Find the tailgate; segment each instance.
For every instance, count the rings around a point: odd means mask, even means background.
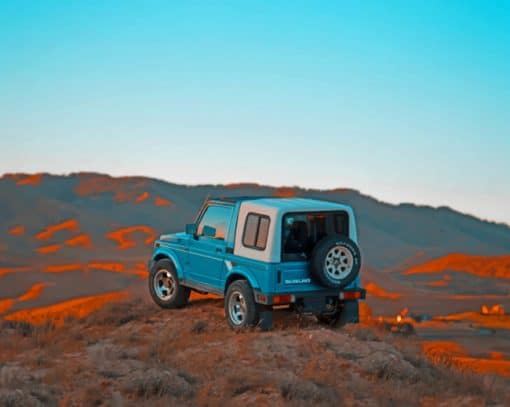
[[[315,283],[309,270],[309,262],[297,261],[295,262],[287,262],[279,264],[277,268],[277,292],[301,292],[321,289],[325,288]]]

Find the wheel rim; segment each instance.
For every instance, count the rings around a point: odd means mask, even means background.
[[[342,280],[348,276],[351,272],[353,268],[354,264],[354,257],[351,251],[346,247],[341,245],[337,245],[329,250],[324,261],[324,269],[328,276],[333,280],[338,281]]]
[[[241,325],[245,321],[247,312],[246,302],[244,297],[242,293],[238,291],[231,292],[229,299],[228,308],[231,321],[236,325]]]
[[[159,269],[156,274],[153,281],[154,290],[158,298],[164,301],[167,301],[172,298],[176,290],[176,282],[172,274],[168,270],[164,269]]]

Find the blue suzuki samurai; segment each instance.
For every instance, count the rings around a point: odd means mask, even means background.
[[[285,308],[316,315],[319,321],[330,324],[356,323],[359,319],[358,300],[365,298],[365,290],[360,287],[361,255],[358,247],[355,216],[351,207],[343,204],[304,198],[231,197],[206,200],[198,214],[195,223],[186,225],[185,232],[163,235],[154,242],[154,250],[149,265],[149,290],[154,301],[163,308],[176,308],[185,306],[192,290],[202,293],[212,293],[224,297],[224,305],[227,322],[234,330],[257,325],[264,329],[271,328],[273,307]]]

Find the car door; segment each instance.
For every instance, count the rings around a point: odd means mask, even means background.
[[[226,238],[230,225],[232,215],[233,207],[229,205],[211,204],[206,208],[198,222],[196,239],[191,239],[189,247],[189,274],[192,280],[196,283],[200,283],[218,288],[222,288],[220,283],[222,274],[226,248]],[[216,232],[214,236],[206,236],[203,231],[206,226],[214,228]]]

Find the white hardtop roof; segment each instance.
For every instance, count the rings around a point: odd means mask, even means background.
[[[299,212],[344,210],[351,212],[352,208],[347,205],[339,203],[319,200],[306,198],[255,198],[253,199],[247,199],[242,202],[242,204],[246,204],[253,208],[261,208],[268,209],[272,211],[283,212]]]
[[[267,262],[276,263],[281,262],[282,226],[281,218],[287,213],[338,211],[343,211],[347,212],[349,220],[349,234],[350,238],[357,242],[357,237],[356,226],[353,211],[350,206],[343,204],[313,199],[299,198],[256,198],[244,197],[234,202],[240,202],[239,214],[236,228],[234,250],[234,254],[240,256]],[[244,246],[242,240],[247,219],[251,213],[265,215],[270,218],[266,248],[263,250]]]

